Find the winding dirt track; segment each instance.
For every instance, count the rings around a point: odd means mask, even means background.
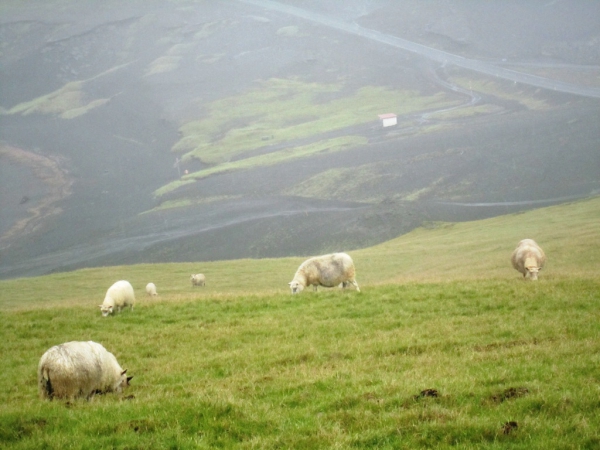
[[[262,8],[280,12],[294,16],[332,28],[411,52],[445,65],[449,64],[507,80],[553,91],[567,93],[590,98],[600,98],[600,88],[576,85],[513,70],[482,61],[466,58],[404,39],[362,27],[358,24],[345,22],[328,16],[268,0],[238,0],[241,2],[254,5]]]
[[[77,245],[67,249],[36,257],[5,267],[0,266],[0,278],[17,273],[30,275],[47,271],[54,268],[66,265],[74,265],[113,255],[129,252],[136,253],[160,243],[170,242],[184,238],[198,239],[198,236],[214,230],[275,217],[290,217],[318,213],[353,211],[366,207],[359,204],[335,202],[324,202],[318,205],[305,199],[284,203],[275,198],[270,197],[251,201],[247,199],[233,200],[224,209],[207,203],[204,208],[184,217],[170,218],[164,222],[160,220],[160,212],[153,214],[158,217],[146,221],[156,225],[142,227],[143,218],[137,218],[139,227],[134,226],[128,227],[129,231],[104,240]],[[235,215],[231,215],[231,211],[235,211]]]

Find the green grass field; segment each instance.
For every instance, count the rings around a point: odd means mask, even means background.
[[[286,287],[303,257],[275,259],[109,267],[0,282],[1,339],[0,448],[407,448],[492,448],[551,449],[599,448],[600,435],[600,197],[476,222],[430,225],[378,246],[353,252],[361,292],[322,289],[292,297]],[[134,377],[131,388],[121,397],[111,394],[71,403],[42,401],[37,398],[36,369],[40,357],[50,346],[72,340],[92,340],[102,343]],[[519,239],[536,238],[549,257],[538,282],[526,282],[510,265],[509,256]],[[103,319],[98,308],[109,285],[120,278],[131,280],[138,296],[135,311]],[[192,272],[204,272],[208,278],[206,288],[192,288],[188,278]],[[160,296],[149,300],[142,290],[148,281],[156,283]]]

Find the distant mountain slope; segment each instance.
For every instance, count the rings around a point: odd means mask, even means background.
[[[81,267],[120,263],[204,260],[310,254],[342,248],[355,249],[387,240],[430,220],[470,220],[586,196],[599,190],[600,156],[597,150],[599,101],[508,82],[442,63],[278,9],[262,7],[273,2],[103,2],[43,2],[9,2],[1,6],[0,103],[0,140],[3,145],[54,163],[57,177],[50,185],[28,160],[1,155],[0,277],[32,275]],[[468,2],[459,2],[452,8],[442,2],[354,2],[280,2],[335,21],[386,34],[473,59],[517,65],[524,71],[594,90],[600,62],[593,50],[600,31],[589,18],[595,7],[590,2],[568,11],[576,34],[561,36],[556,25],[565,8],[559,4],[510,5],[500,18],[505,27],[485,27],[496,7],[489,3],[468,9]],[[547,42],[541,38],[521,48],[508,43],[506,36],[531,36],[528,27],[536,13],[549,28]],[[398,115],[398,126],[383,129],[377,115],[391,112]],[[69,186],[60,196],[47,186]],[[578,49],[575,56],[558,49]]]

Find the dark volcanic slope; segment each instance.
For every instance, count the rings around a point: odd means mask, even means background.
[[[4,46],[0,59],[0,145],[24,151],[16,156],[0,150],[0,277],[10,277],[105,264],[277,256],[349,250],[387,240],[431,220],[470,220],[595,194],[599,189],[600,100],[585,96],[597,91],[600,40],[599,5],[594,2],[466,2],[319,1],[133,2],[49,2],[17,1],[1,7],[0,36]],[[382,129],[376,121],[335,131],[334,137],[346,134],[366,138],[368,144],[338,153],[323,153],[281,164],[212,176],[156,199],[152,192],[178,177],[171,148],[180,138],[180,126],[207,116],[213,101],[241,95],[269,78],[294,79],[309,83],[344,83],[343,95],[368,85],[445,96],[463,108],[443,116],[424,111],[401,118],[398,128]],[[482,67],[508,67],[547,78],[551,89],[542,89],[491,77],[380,40],[386,34],[474,61]],[[45,165],[56,168],[55,184],[48,184],[38,168]],[[582,95],[559,93],[562,85],[574,86]],[[147,212],[168,202],[181,202],[179,207]],[[203,167],[197,162],[188,162],[188,168]]]

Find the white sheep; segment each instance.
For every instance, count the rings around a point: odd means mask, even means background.
[[[146,286],[146,291],[147,295],[152,296],[157,296],[157,289],[154,283],[148,283]]]
[[[103,318],[115,312],[115,311],[120,312],[124,307],[129,306],[131,311],[133,310],[135,299],[134,291],[132,285],[127,281],[121,280],[114,283],[107,291],[102,305],[99,305]]]
[[[293,279],[289,284],[292,294],[296,294],[300,292],[308,286],[312,285],[315,292],[318,286],[330,287],[339,286],[345,288],[351,284],[355,286],[356,290],[360,291],[359,287],[355,279],[355,268],[351,257],[345,253],[335,253],[326,255],[314,257],[307,260],[301,264],[295,274]]]
[[[190,280],[192,284],[192,286],[205,286],[205,275],[200,273],[198,274],[193,274],[190,276]]]
[[[94,394],[99,393],[115,392],[120,393],[130,384],[131,377],[126,376],[127,370],[123,370],[112,353],[108,352],[101,344],[91,341],[86,342],[72,341],[52,347],[43,354],[38,365],[38,387],[40,399],[63,399],[72,400],[83,397],[89,400]]]
[[[513,267],[522,274],[524,278],[529,277],[533,281],[538,280],[538,273],[543,267],[546,261],[546,255],[539,245],[533,239],[522,239],[512,254],[511,259]]]

